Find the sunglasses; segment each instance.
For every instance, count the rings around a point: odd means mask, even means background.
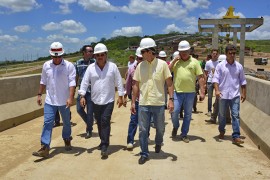
[[[143,50],[141,50],[141,51],[142,56],[145,52],[149,52],[149,50],[147,49]]]
[[[103,54],[97,54],[94,56],[100,57],[104,57],[105,55],[105,53],[101,53]]]
[[[61,56],[50,56],[53,58],[61,58]]]
[[[230,52],[227,54],[231,55],[235,55],[237,53],[235,52]]]

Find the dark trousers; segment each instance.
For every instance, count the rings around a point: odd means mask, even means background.
[[[95,118],[97,121],[98,130],[99,136],[101,140],[100,147],[108,147],[110,143],[109,139],[110,137],[111,126],[110,121],[114,106],[114,102],[109,103],[104,105],[98,105],[94,103],[93,104],[93,109]]]

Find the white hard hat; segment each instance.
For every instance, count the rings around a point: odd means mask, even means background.
[[[164,51],[160,51],[159,53],[159,57],[167,57],[166,52]]]
[[[64,53],[63,45],[59,42],[54,42],[50,45],[50,49],[49,52],[51,56],[62,56]]]
[[[179,56],[179,51],[175,51],[172,56],[173,60],[178,54]]]
[[[140,46],[141,50],[149,48],[156,47],[156,45],[155,41],[151,38],[143,38],[140,43]]]
[[[92,54],[98,54],[104,52],[108,52],[108,51],[107,47],[103,44],[102,43],[98,43],[94,48],[94,53]]]
[[[135,55],[139,57],[142,57],[141,52],[141,48],[139,46],[136,50],[136,51]]]
[[[182,42],[181,40],[178,46],[178,50],[181,51],[185,51],[190,49],[190,45],[188,41],[184,40]]]
[[[225,54],[221,54],[220,56],[219,54],[218,61],[220,62],[224,60],[226,60],[226,55]]]

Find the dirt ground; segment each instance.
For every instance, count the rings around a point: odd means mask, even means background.
[[[246,67],[254,70],[257,71],[257,69],[264,69],[264,71],[270,71],[270,65],[268,61],[268,64],[266,65],[255,65],[254,61],[254,57],[252,56],[245,56],[244,61],[244,66]]]
[[[170,116],[166,111],[166,128],[164,138],[164,144],[160,153],[154,153],[155,140],[154,142],[155,129],[151,128],[150,135],[151,141],[149,145],[150,155],[150,160],[143,165],[139,165],[138,162],[140,149],[138,139],[138,130],[135,139],[136,143],[133,151],[126,150],[126,139],[130,113],[129,108],[119,108],[115,107],[112,118],[111,143],[109,147],[109,155],[108,159],[103,160],[97,147],[100,142],[97,131],[96,125],[94,125],[93,137],[89,139],[85,139],[85,125],[78,115],[74,105],[71,109],[73,126],[72,128],[73,142],[72,140],[73,149],[67,153],[64,149],[64,144],[61,136],[62,126],[54,128],[52,137],[50,156],[48,159],[44,159],[32,156],[32,152],[40,149],[40,136],[43,123],[43,117],[38,118],[0,133],[0,179],[16,179],[31,180],[54,179],[58,180],[65,179],[152,179],[215,179],[241,179],[245,180],[264,179],[270,179],[270,161],[252,142],[242,130],[242,137],[246,137],[245,142],[242,146],[237,146],[231,143],[231,125],[226,126],[227,132],[223,141],[217,138],[218,132],[217,125],[212,124],[208,124],[203,121],[210,118],[205,115],[207,108],[207,98],[202,103],[198,103],[198,107],[199,113],[193,113],[189,134],[190,139],[190,143],[185,143],[178,137],[172,140],[171,135],[172,125]]]

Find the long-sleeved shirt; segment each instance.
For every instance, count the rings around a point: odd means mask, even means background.
[[[50,60],[44,63],[41,76],[40,84],[42,84],[46,86],[46,94],[45,103],[52,105],[58,106],[62,106],[66,104],[66,102],[69,97],[70,93],[69,88],[73,86],[75,87],[76,85],[75,76],[76,78],[76,72],[75,68],[73,64],[63,59],[61,63],[59,65],[55,65],[52,60]]]
[[[117,87],[119,96],[124,96],[125,93],[124,90],[122,82],[122,78],[119,71],[117,67],[114,63],[107,61],[103,69],[101,70],[97,64],[97,62],[94,63],[89,65],[82,80],[80,88],[78,92],[79,94],[84,96],[90,83],[91,83],[91,98],[94,103],[100,105],[104,105],[114,101],[115,97],[115,87]]]
[[[216,83],[219,84],[219,90],[222,94],[221,98],[224,99],[232,99],[238,96],[240,96],[240,86],[245,85],[247,84],[243,68],[241,64],[235,60],[233,64],[229,64],[228,62],[224,60],[225,61],[220,62],[216,67],[213,79],[212,78],[212,83]]]

